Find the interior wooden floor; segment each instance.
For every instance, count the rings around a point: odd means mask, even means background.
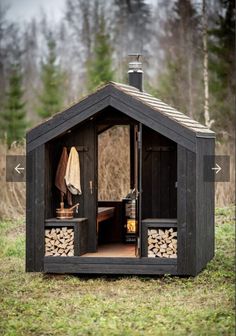
[[[135,254],[135,245],[133,244],[105,244],[107,245],[102,245],[98,246],[98,251],[94,253],[87,253],[81,256],[84,257],[130,257],[136,257]]]

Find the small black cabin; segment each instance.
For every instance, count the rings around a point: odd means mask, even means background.
[[[150,274],[197,275],[214,256],[214,183],[204,181],[203,171],[204,155],[214,155],[215,145],[215,135],[212,131],[180,112],[142,90],[142,71],[139,63],[131,65],[129,73],[129,85],[111,82],[98,89],[72,106],[29,131],[27,135],[27,202],[26,223],[27,227],[26,270],[35,272],[92,274]],[[129,129],[130,169],[130,184],[131,194],[120,201],[98,201],[98,135],[116,125],[127,125]],[[73,204],[80,203],[79,208],[72,219],[56,219],[56,210],[60,204],[60,194],[55,186],[55,174],[63,147],[69,148],[73,146],[78,150],[80,162],[80,174],[82,194],[73,196]]]

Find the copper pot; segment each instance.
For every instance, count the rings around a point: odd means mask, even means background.
[[[57,208],[56,211],[56,218],[59,219],[73,219],[74,215],[74,208],[79,206],[79,203],[76,204],[70,208],[64,208],[64,203],[62,202],[60,203],[61,207],[62,208]]]

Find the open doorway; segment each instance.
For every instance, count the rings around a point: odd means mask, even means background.
[[[104,201],[108,200],[115,201],[120,201],[128,194],[130,187],[130,125],[116,125],[110,127],[106,130],[98,133],[98,201]]]
[[[132,214],[127,213],[127,209],[132,206],[132,201],[126,197],[132,197],[133,179],[134,174],[132,161],[134,147],[132,133],[133,126],[127,125],[101,125],[97,131],[97,200],[97,253],[88,253],[84,256],[99,257],[136,257],[136,222],[135,199],[133,205]],[[129,234],[129,239],[127,239],[127,231]]]

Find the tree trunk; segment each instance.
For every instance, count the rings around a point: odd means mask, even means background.
[[[202,0],[202,20],[203,30],[202,34],[203,40],[203,58],[204,56],[203,65],[203,70],[204,90],[204,115],[205,125],[209,128],[212,126],[213,120],[210,120],[209,107],[209,85],[208,64],[208,45],[207,41],[208,37],[207,31],[208,27],[207,21],[206,4],[206,0]]]

